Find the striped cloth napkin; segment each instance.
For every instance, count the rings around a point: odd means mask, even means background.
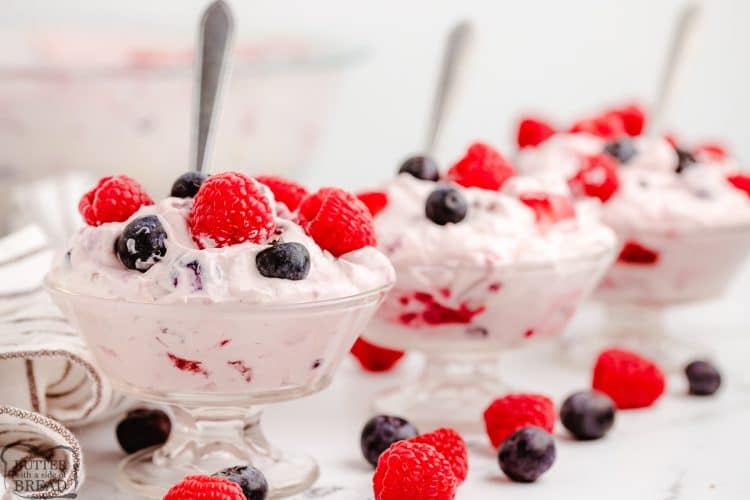
[[[74,491],[82,476],[80,447],[74,435],[63,426],[76,427],[104,418],[123,410],[127,403],[124,397],[114,392],[108,381],[93,364],[93,358],[83,342],[43,290],[42,280],[50,266],[53,252],[39,226],[28,226],[0,239],[0,381],[0,468],[5,476],[5,489],[13,486],[14,471],[3,461],[5,448],[12,442],[16,446],[6,454],[20,464],[19,454],[30,460],[39,460],[39,450],[45,450],[43,457],[62,455],[70,466],[70,491]],[[28,447],[18,446],[19,441]]]

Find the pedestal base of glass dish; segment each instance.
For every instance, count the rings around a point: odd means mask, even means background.
[[[318,466],[313,458],[306,456],[286,456],[268,442],[260,426],[261,409],[256,407],[248,408],[211,408],[189,409],[178,406],[171,406],[173,416],[171,433],[166,445],[145,449],[130,456],[119,464],[118,479],[122,486],[129,490],[150,498],[162,498],[168,489],[189,474],[212,474],[224,468],[239,465],[250,465],[262,470],[269,484],[269,498],[275,498],[288,496],[304,491],[315,482],[319,474]]]
[[[592,366],[598,354],[604,349],[615,347],[631,350],[651,359],[663,369],[669,371],[679,371],[692,359],[711,357],[712,352],[709,347],[690,340],[671,335],[666,325],[666,307],[661,305],[630,304],[622,303],[606,303],[605,308],[605,323],[600,330],[586,334],[569,336],[563,339],[564,350],[567,360],[578,366]]]
[[[501,380],[498,367],[499,355],[495,353],[431,353],[426,353],[426,364],[416,380],[405,382],[402,386],[385,391],[376,397],[372,407],[379,413],[401,416],[413,423],[423,432],[439,427],[448,426],[464,432],[480,432],[483,427],[483,411],[491,402],[509,391],[508,387]]]

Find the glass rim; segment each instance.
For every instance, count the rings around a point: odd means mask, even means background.
[[[620,244],[618,239],[615,244],[609,247],[603,247],[594,252],[550,260],[538,261],[512,262],[477,264],[467,264],[461,263],[454,265],[449,265],[444,262],[433,264],[405,264],[393,263],[394,268],[425,269],[458,270],[464,270],[485,271],[489,269],[494,270],[506,270],[524,272],[530,272],[556,269],[561,265],[581,263],[594,263],[604,258],[613,258],[617,251]]]
[[[43,287],[49,294],[61,296],[71,300],[86,300],[104,304],[111,304],[160,308],[210,307],[217,311],[241,314],[253,314],[269,312],[280,312],[317,310],[350,306],[373,301],[390,290],[396,282],[391,279],[386,283],[374,288],[351,295],[326,299],[284,303],[250,303],[237,301],[217,302],[184,301],[167,303],[138,301],[84,294],[67,289],[53,282],[50,271],[43,278]]]
[[[368,59],[372,51],[365,43],[330,40],[313,40],[312,47],[308,54],[296,55],[281,51],[265,57],[255,58],[235,52],[232,62],[231,70],[234,75],[245,76],[264,76],[278,74],[311,73],[333,70],[355,65]],[[7,64],[0,63],[0,81],[53,81],[60,78],[100,79],[104,80],[121,78],[144,77],[163,79],[175,78],[194,73],[192,57],[189,61],[159,61],[141,65],[124,61],[116,63],[102,63],[97,65],[69,67],[51,64],[40,65],[11,63]]]
[[[603,221],[603,223],[612,229],[619,237],[621,231],[636,235],[641,234],[649,236],[663,237],[686,236],[703,236],[708,237],[719,234],[728,234],[741,233],[746,231],[750,232],[750,221],[746,222],[731,224],[725,224],[710,226],[696,226],[684,228],[657,228],[653,227],[643,228],[631,226],[621,226]]]

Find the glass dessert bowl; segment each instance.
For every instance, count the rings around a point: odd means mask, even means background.
[[[56,261],[46,279],[47,290],[86,341],[103,373],[111,379],[113,386],[134,397],[169,405],[173,416],[172,433],[165,445],[135,453],[120,463],[119,479],[127,489],[157,499],[188,474],[213,474],[227,467],[250,464],[265,473],[272,496],[285,496],[305,490],[318,476],[318,467],[311,457],[288,457],[269,444],[260,427],[261,405],[303,397],[327,387],[335,370],[378,307],[394,280],[394,271],[387,258],[374,247],[372,217],[353,195],[334,187],[311,193],[293,181],[267,176],[250,177],[239,172],[224,172],[201,177],[192,172],[179,176],[169,197],[155,203],[135,180],[125,176],[107,176],[82,198],[78,208],[87,224],[71,238],[69,250]],[[295,209],[302,203],[304,215]]]
[[[446,263],[442,265],[397,267],[397,282],[363,335],[374,343],[398,349],[420,351],[426,356],[426,363],[418,378],[380,395],[373,404],[379,412],[400,415],[427,428],[442,425],[450,425],[469,431],[476,430],[481,424],[481,413],[491,401],[509,390],[499,375],[498,361],[503,352],[535,340],[555,338],[562,332],[582,301],[586,298],[612,261],[613,249],[603,249],[594,254],[547,263],[524,263],[505,265],[463,266],[459,263]]]
[[[364,197],[381,201],[373,204],[379,249],[389,257],[397,273],[396,284],[364,335],[373,344],[395,349],[420,351],[428,357],[425,368],[416,380],[407,382],[375,399],[377,411],[404,416],[424,428],[450,426],[470,431],[480,428],[483,409],[507,390],[498,373],[498,359],[502,352],[537,339],[552,338],[559,334],[611,262],[616,246],[615,234],[599,221],[590,202],[574,203],[565,183],[544,183],[536,179],[520,177],[500,153],[485,143],[476,143],[442,176],[432,159],[420,156],[410,158],[401,166],[399,175],[384,185],[383,190]]]
[[[720,298],[750,253],[750,223],[733,227],[720,227],[686,231],[616,230],[624,244],[619,256],[594,294],[594,298],[603,303],[606,309],[606,325],[603,331],[575,346],[580,339],[571,339],[570,350],[583,349],[587,355],[607,344],[621,346],[641,352],[657,360],[667,369],[679,369],[693,357],[710,354],[710,346],[697,344],[671,335],[666,327],[665,314],[670,307]]]
[[[136,398],[168,404],[173,414],[173,430],[167,443],[162,447],[144,450],[128,457],[120,464],[119,479],[128,488],[150,497],[161,498],[168,488],[188,474],[211,473],[240,463],[253,465],[265,473],[273,495],[281,496],[303,491],[317,479],[318,469],[313,458],[286,456],[268,443],[260,427],[261,405],[298,398],[320,391],[330,383],[333,373],[369,320],[386,294],[388,285],[348,297],[296,304],[164,304],[132,303],[77,294],[60,287],[48,278],[45,285],[58,305],[87,341],[100,367],[118,389]]]
[[[622,245],[619,257],[594,296],[606,305],[606,326],[588,336],[574,336],[566,339],[566,350],[573,362],[588,364],[600,349],[613,345],[623,346],[648,355],[667,369],[679,368],[692,357],[710,355],[710,346],[696,344],[668,335],[663,313],[668,306],[711,300],[720,296],[750,251],[750,179],[720,145],[711,143],[689,148],[674,138],[643,135],[646,113],[636,106],[627,106],[578,121],[565,132],[560,132],[538,120],[526,119],[519,126],[517,163],[523,172],[536,176],[556,176],[565,180],[580,198],[599,198],[602,221],[615,231]]]

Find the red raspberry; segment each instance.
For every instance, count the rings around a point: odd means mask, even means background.
[[[487,433],[493,446],[497,448],[514,432],[526,426],[533,425],[540,427],[551,433],[553,430],[556,417],[554,405],[551,399],[543,395],[531,394],[511,394],[494,401],[484,412],[484,419]]]
[[[543,227],[547,227],[563,220],[570,218],[575,218],[576,213],[574,205],[568,197],[560,195],[540,192],[523,193],[519,197],[520,201],[530,207],[535,213],[537,224]]]
[[[531,146],[533,147],[537,146],[555,134],[555,129],[545,122],[534,118],[523,118],[519,124],[517,136],[517,144],[520,149]]]
[[[153,201],[136,180],[124,175],[103,177],[92,190],[83,195],[79,202],[78,210],[88,225],[97,226],[107,222],[121,222],[125,221],[142,206],[153,205]]]
[[[188,217],[188,223],[192,237],[200,248],[211,247],[222,247],[249,241],[255,243],[263,243],[272,235],[276,227],[270,202],[256,181],[244,174],[235,172],[226,172],[207,177],[194,198],[194,203]]]
[[[179,483],[171,487],[162,500],[247,500],[241,488],[238,484],[223,478],[213,476],[201,475],[194,475],[186,477]]]
[[[750,197],[750,175],[746,174],[734,174],[727,177],[728,182],[729,182],[736,188],[744,192]]]
[[[592,388],[610,396],[618,408],[623,409],[638,408],[650,406],[663,394],[665,387],[665,378],[658,366],[651,361],[631,352],[615,348],[603,351],[598,357],[594,370]]]
[[[386,207],[388,203],[388,198],[386,193],[377,191],[370,192],[365,192],[357,194],[357,197],[366,205],[373,217],[374,217]]]
[[[304,187],[292,181],[276,176],[256,176],[255,179],[259,182],[267,186],[273,193],[276,201],[284,203],[290,211],[296,210],[302,200],[308,193]]]
[[[395,350],[380,346],[369,342],[359,337],[351,349],[351,353],[357,358],[363,369],[370,372],[383,372],[392,369],[405,354],[403,351]]]
[[[512,165],[497,151],[488,145],[478,142],[471,145],[463,158],[456,163],[447,173],[447,179],[466,187],[476,187],[494,191],[499,190],[506,180],[516,174]]]
[[[303,225],[313,219],[319,211],[324,197],[337,190],[337,188],[325,187],[319,189],[317,192],[309,194],[304,198],[299,205],[299,215],[300,223]]]
[[[586,133],[600,137],[607,140],[616,140],[625,134],[625,127],[619,115],[612,113],[605,113],[605,114],[591,118],[582,119],[574,123],[569,130],[572,133]]]
[[[639,135],[643,132],[646,118],[644,110],[640,106],[633,104],[612,110],[610,113],[618,117],[621,121],[624,129],[627,134],[634,137]]]
[[[719,160],[723,160],[727,158],[728,154],[726,149],[723,145],[715,143],[706,143],[700,145],[694,149],[693,154],[695,156],[706,156],[713,159]]]
[[[596,156],[585,157],[582,161],[581,167],[574,177],[568,181],[573,192],[578,195],[582,195],[599,198],[603,202],[608,201],[615,193],[619,187],[619,177],[617,171],[617,165],[614,159],[607,155],[601,154]]]
[[[327,250],[337,257],[348,252],[367,246],[374,246],[376,242],[372,215],[366,206],[354,195],[338,188],[322,188],[317,192],[305,198],[300,205],[300,221],[307,232],[321,248]]]
[[[660,257],[658,252],[643,245],[635,241],[632,240],[625,243],[618,257],[618,262],[630,264],[643,265],[654,265],[658,262]]]
[[[450,428],[440,428],[432,432],[411,438],[410,441],[426,444],[432,446],[447,459],[459,484],[465,481],[468,473],[468,454],[466,445],[463,439],[458,432]]]
[[[376,500],[404,500],[408,499],[429,500],[454,500],[457,486],[457,480],[452,471],[451,466],[447,459],[431,445],[408,441],[395,442],[380,456],[373,478],[373,488]]]

